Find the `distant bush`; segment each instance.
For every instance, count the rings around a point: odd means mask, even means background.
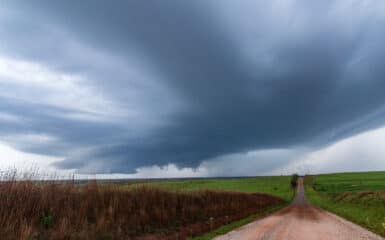
[[[299,176],[297,175],[299,174],[293,174],[291,178],[291,179],[290,183],[292,188],[296,188],[297,186],[297,181]]]
[[[235,192],[202,191],[192,192],[174,192],[151,187],[136,187],[129,190],[123,190],[116,185],[98,185],[95,181],[80,187],[71,183],[55,182],[16,181],[12,180],[0,182],[0,239],[4,240],[13,239],[34,239],[38,240],[53,239],[161,239],[183,239],[203,233],[231,221],[237,220],[258,212],[270,206],[281,203],[281,199],[264,194],[251,194]]]

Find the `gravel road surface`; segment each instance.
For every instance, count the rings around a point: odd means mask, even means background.
[[[304,194],[303,181],[300,177],[298,183],[297,194],[291,205],[267,217],[260,219],[226,234],[215,238],[215,240],[230,240],[234,239],[245,240],[357,240],[361,239],[370,240],[383,240],[385,239],[370,232],[359,226],[328,212],[312,206],[307,202]]]

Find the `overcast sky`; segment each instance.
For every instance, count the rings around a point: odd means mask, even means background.
[[[372,0],[307,1],[303,0],[260,1],[256,0],[199,0],[189,1],[169,0],[153,1],[133,0],[127,1],[77,0],[3,0],[0,4],[0,168],[15,167],[19,169],[34,166],[45,172],[75,173],[83,176],[118,177],[185,177],[287,174],[294,172],[315,172],[385,170],[385,81],[385,1]]]

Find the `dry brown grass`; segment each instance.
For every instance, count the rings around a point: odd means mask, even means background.
[[[348,197],[350,197],[354,194],[351,192],[345,192],[343,193],[342,193],[336,196],[334,200],[336,201],[340,201],[343,200]]]
[[[134,188],[128,191],[122,191],[117,185],[101,186],[93,182],[81,187],[70,183],[56,182],[43,182],[10,180],[0,182],[0,235],[2,240],[13,239],[128,239],[184,239],[185,237],[198,235],[231,221],[240,219],[258,212],[267,207],[282,202],[279,198],[263,194],[250,194],[234,192],[201,191],[197,192],[173,192],[155,188],[143,187]]]

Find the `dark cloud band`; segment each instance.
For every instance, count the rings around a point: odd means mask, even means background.
[[[372,4],[360,14],[339,12],[340,7],[351,7],[353,1],[343,1],[340,6],[328,1],[317,6],[322,10],[318,19],[313,19],[314,6],[300,0],[293,6],[286,4],[275,10],[277,3],[253,4],[251,0],[234,3],[234,9],[241,9],[251,17],[234,16],[234,22],[226,18],[237,13],[228,2],[216,3],[201,1],[182,3],[178,1],[147,2],[139,1],[117,1],[108,4],[104,1],[42,1],[7,3],[17,20],[24,24],[26,16],[36,20],[29,24],[48,23],[66,33],[50,36],[42,29],[26,34],[33,40],[29,43],[18,39],[17,32],[8,31],[6,41],[16,49],[25,44],[28,51],[21,49],[18,56],[70,73],[75,72],[88,77],[88,83],[100,89],[123,109],[139,111],[142,118],[124,118],[117,123],[104,122],[92,123],[65,119],[40,112],[47,106],[25,105],[16,107],[2,104],[0,109],[30,117],[30,124],[18,129],[1,128],[1,132],[38,131],[56,136],[64,142],[56,149],[67,158],[56,166],[63,168],[74,168],[88,172],[95,161],[106,167],[91,171],[130,172],[141,166],[175,164],[182,167],[195,167],[205,160],[227,155],[261,149],[307,147],[316,149],[365,130],[384,125],[385,75],[383,63],[385,48],[381,41],[385,36],[383,12],[372,12],[380,3]],[[67,42],[79,42],[108,56],[109,61],[79,58],[59,49],[63,46],[53,40],[60,36],[71,36],[71,39],[61,39],[68,50],[74,47]],[[140,71],[155,73],[155,77],[132,77],[128,68],[145,65]],[[35,42],[42,37],[52,49],[39,46],[34,53]],[[12,23],[3,22],[4,27],[12,28]],[[280,21],[281,16],[292,20],[287,22]],[[73,148],[87,150],[70,153]],[[44,146],[35,149],[44,154]],[[140,131],[136,129],[140,121],[147,121],[140,125]],[[246,26],[248,30],[234,34]],[[63,109],[54,109],[59,112],[68,111]],[[55,147],[48,152],[55,153]]]

